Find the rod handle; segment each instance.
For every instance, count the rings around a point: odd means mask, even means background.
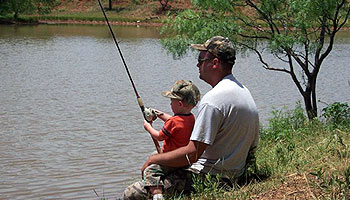
[[[141,98],[139,97],[137,97],[137,101],[139,106],[140,107],[142,112],[144,111],[144,105]]]
[[[137,97],[137,101],[142,112],[144,117],[144,119],[146,119],[144,113],[145,108],[141,98],[139,97]],[[162,151],[159,144],[157,140],[156,140],[151,136],[152,139],[158,153],[162,153]]]

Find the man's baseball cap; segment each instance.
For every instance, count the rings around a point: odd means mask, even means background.
[[[230,64],[234,64],[235,62],[236,56],[236,52],[234,47],[231,41],[227,38],[220,36],[215,36],[210,39],[209,39],[203,44],[191,44],[191,47],[198,50],[203,51],[207,51],[211,53],[216,57],[225,61]]]
[[[190,81],[184,80],[178,80],[173,86],[170,91],[168,91],[162,92],[162,96],[174,99],[177,99],[186,102],[186,103],[194,106],[199,102],[200,98],[200,92],[198,88]]]

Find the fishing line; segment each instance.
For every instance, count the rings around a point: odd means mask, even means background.
[[[122,61],[127,74],[132,86],[137,99],[138,104],[145,119],[148,121],[145,114],[145,107],[138,93],[135,85],[128,68],[125,61],[124,57],[117,41],[114,33],[110,25],[108,18],[102,5],[100,0],[98,0],[99,5],[103,14],[109,29],[116,46]],[[159,154],[161,152],[160,147],[158,141],[157,141],[152,137],[154,143]]]

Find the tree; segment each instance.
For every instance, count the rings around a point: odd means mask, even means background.
[[[32,13],[35,11],[41,11],[45,10],[45,12],[50,9],[51,6],[55,5],[56,1],[57,0],[1,0],[0,3],[0,14],[13,14],[14,19],[18,19],[19,15],[22,14]]]
[[[317,104],[316,85],[318,74],[323,63],[332,50],[336,34],[345,24],[349,17],[350,9],[349,0],[218,0],[214,1],[208,0],[194,0],[193,3],[196,10],[188,10],[181,13],[173,19],[169,19],[166,26],[163,28],[162,33],[167,35],[167,39],[163,40],[165,47],[176,56],[182,56],[188,49],[188,44],[202,42],[214,35],[222,35],[230,38],[237,46],[241,51],[250,50],[256,53],[264,68],[268,70],[288,73],[303,98],[305,109],[309,119],[317,118]],[[268,51],[284,63],[276,67],[268,61],[264,59],[263,53]]]
[[[170,9],[169,1],[170,2],[173,0],[156,0],[159,1],[159,2],[161,6],[161,8],[160,12],[165,12],[165,11]]]
[[[113,0],[109,0],[109,10],[112,10]]]

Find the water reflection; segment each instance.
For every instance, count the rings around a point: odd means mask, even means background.
[[[11,37],[10,38],[16,37],[19,38],[32,38],[44,39],[61,36],[62,37],[72,37],[76,36],[80,37],[87,36],[98,38],[107,38],[111,37],[110,33],[106,25],[81,25],[77,24],[73,25],[29,25],[23,26],[11,25],[13,26],[5,25],[0,25],[0,32],[1,38]],[[151,38],[160,38],[159,27],[132,26],[112,26],[112,30],[117,34],[117,37],[121,39],[126,38],[132,39]]]

